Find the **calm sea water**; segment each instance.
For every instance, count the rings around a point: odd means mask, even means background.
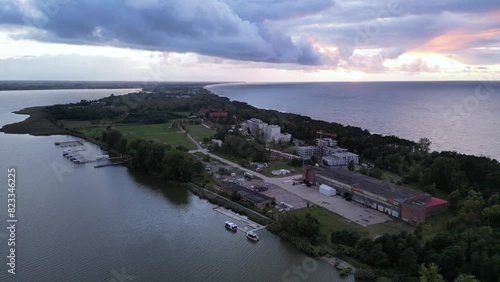
[[[0,281],[236,281],[353,281],[352,277],[342,280],[332,266],[309,258],[265,230],[258,231],[261,241],[256,244],[247,241],[242,232],[232,233],[225,230],[222,223],[229,219],[213,210],[213,205],[193,195],[186,189],[168,186],[150,176],[132,172],[123,167],[94,168],[92,163],[72,167],[61,155],[61,148],[54,146],[54,142],[76,139],[68,136],[37,137],[26,135],[0,134],[0,206]],[[46,91],[16,91],[0,92],[0,126],[26,118],[9,113],[27,106],[64,103],[126,93],[131,90],[50,90]],[[16,275],[7,274],[7,231],[5,227],[7,219],[7,171],[8,167],[15,167],[17,178]],[[96,146],[88,144],[87,151],[91,157],[104,153]],[[308,279],[296,280],[298,276],[291,272],[298,268]]]
[[[246,102],[256,107],[300,114],[323,120],[361,127],[373,133],[392,135],[416,141],[420,138],[427,137],[432,141],[432,150],[449,150],[469,154],[486,156],[500,160],[500,82],[368,82],[362,83],[334,82],[330,83],[245,84],[235,84],[217,85],[206,87],[211,91],[234,100]]]

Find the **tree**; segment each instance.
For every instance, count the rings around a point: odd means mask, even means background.
[[[433,179],[436,184],[437,189],[450,192],[456,189],[456,187],[450,187],[450,182],[452,175],[459,167],[459,163],[455,159],[447,157],[440,156],[435,158],[431,166],[432,174]]]
[[[482,216],[487,220],[490,225],[496,225],[500,224],[500,205],[492,205],[494,206],[484,208],[482,212]]]
[[[428,153],[430,149],[431,141],[427,138],[420,138],[417,144],[417,147],[420,152],[424,153]]]
[[[466,259],[465,254],[465,250],[461,246],[457,245],[453,245],[444,249],[440,256],[439,263],[442,269],[443,276],[450,280],[457,276],[460,272],[464,266]]]
[[[399,267],[400,267],[405,270],[406,273],[411,274],[415,273],[418,269],[417,258],[416,254],[413,248],[409,247],[410,248],[406,248],[403,252],[402,251],[399,260]]]
[[[344,230],[333,232],[331,235],[331,242],[334,244],[342,244],[348,246],[353,247],[356,245],[360,238],[359,234],[353,231],[351,231],[344,229]]]
[[[432,263],[431,263],[427,266],[423,264],[422,263],[421,268],[419,274],[420,274],[419,281],[422,282],[444,282],[443,276],[439,274],[439,268],[436,264]]]
[[[423,235],[423,223],[419,223],[421,224],[418,224],[416,228],[414,229],[413,233],[416,238],[420,240],[422,239]]]
[[[354,165],[354,161],[352,159],[348,164],[348,168],[350,171],[354,171],[355,167]]]
[[[317,157],[313,155],[310,159],[313,164],[319,163],[318,162],[318,158]]]

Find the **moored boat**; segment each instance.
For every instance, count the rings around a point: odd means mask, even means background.
[[[237,225],[232,222],[228,221],[225,222],[225,227],[230,230],[232,231],[236,231],[237,229]]]
[[[246,233],[246,237],[250,240],[254,241],[258,241],[259,239],[258,235],[255,233],[251,231],[249,231]]]

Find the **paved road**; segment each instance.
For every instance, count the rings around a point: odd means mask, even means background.
[[[198,150],[193,150],[189,153],[199,152],[207,154],[212,158],[229,165],[238,168],[243,171],[248,172],[260,178],[265,182],[273,184],[312,203],[331,211],[357,224],[364,226],[381,223],[387,221],[392,220],[389,216],[354,202],[348,202],[338,196],[333,197],[329,197],[319,193],[319,189],[315,186],[307,187],[304,185],[293,185],[293,180],[301,177],[296,175],[276,178],[268,177],[250,169],[241,166],[231,161],[211,153],[206,149],[202,148],[188,133],[188,136],[193,143],[197,146]]]

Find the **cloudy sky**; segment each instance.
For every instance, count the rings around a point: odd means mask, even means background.
[[[0,0],[0,80],[30,79],[77,80],[270,81],[454,80],[498,79],[500,72],[500,1],[496,0],[364,0],[81,0]]]

